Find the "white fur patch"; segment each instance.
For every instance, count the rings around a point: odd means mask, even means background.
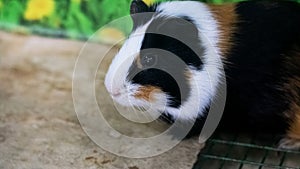
[[[220,50],[218,47],[218,43],[220,38],[220,34],[217,23],[209,9],[205,4],[199,2],[191,1],[183,1],[181,2],[168,2],[160,4],[157,9],[161,12],[161,15],[168,16],[173,16],[178,17],[187,16],[193,20],[199,31],[199,37],[203,46],[205,50],[204,61],[204,68],[201,72],[192,70],[191,89],[191,95],[189,96],[187,101],[183,103],[179,109],[168,107],[167,110],[170,114],[177,118],[181,119],[188,120],[194,119],[202,115],[206,107],[208,107],[211,101],[215,97],[217,88],[220,82],[220,78],[222,73],[221,69],[222,65]]]

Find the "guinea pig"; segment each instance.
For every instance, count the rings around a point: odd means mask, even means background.
[[[200,131],[214,98],[218,96],[218,87],[224,82],[221,75],[223,67],[225,73],[227,88],[226,104],[220,126],[234,130],[241,130],[259,132],[268,132],[275,133],[282,137],[279,143],[279,148],[290,149],[298,149],[300,145],[300,6],[297,2],[283,1],[279,2],[269,1],[246,1],[233,4],[217,5],[212,5],[194,1],[176,1],[156,3],[148,6],[141,0],[133,0],[130,10],[134,25],[131,33],[111,63],[105,78],[105,85],[113,100],[124,106],[150,107],[155,110],[170,121],[177,119],[184,121],[195,120],[199,123],[193,130]],[[142,17],[134,15],[143,13],[148,14]]]

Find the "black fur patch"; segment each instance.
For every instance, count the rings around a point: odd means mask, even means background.
[[[190,91],[189,81],[186,75],[186,71],[192,67],[197,70],[201,70],[203,64],[200,58],[204,52],[198,37],[198,31],[194,24],[185,20],[178,18],[169,18],[161,17],[154,20],[149,26],[147,30],[142,44],[140,56],[142,61],[144,56],[149,55],[156,55],[157,57],[156,65],[154,67],[141,69],[135,64],[130,68],[130,72],[128,78],[132,79],[133,83],[145,85],[151,85],[159,87],[171,97],[171,101],[168,106],[178,108],[188,98]]]
[[[284,118],[284,112],[290,107],[290,102],[287,98],[285,93],[282,88],[288,77],[289,72],[285,68],[287,54],[296,45],[300,46],[300,4],[290,2],[248,1],[250,2],[242,2],[237,5],[236,10],[239,20],[236,26],[237,30],[233,38],[234,45],[226,60],[230,65],[226,65],[227,87],[228,85],[227,96],[227,101],[225,111],[222,122],[222,127],[230,127],[233,129],[239,128],[248,129],[256,131],[260,131],[264,130],[269,131],[284,132],[288,126],[288,120]]]
[[[159,17],[152,21],[148,28],[146,32],[141,50],[153,48],[160,49],[171,52],[177,56],[181,59],[189,66],[191,66],[198,70],[202,68],[203,63],[201,59],[204,53],[204,49],[201,44],[200,40],[198,36],[198,29],[191,21],[186,15],[181,18],[175,18]]]

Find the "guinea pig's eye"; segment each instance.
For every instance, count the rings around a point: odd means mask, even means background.
[[[155,65],[157,61],[157,55],[151,54],[146,54],[142,56],[141,60],[141,64],[146,67],[150,67]]]

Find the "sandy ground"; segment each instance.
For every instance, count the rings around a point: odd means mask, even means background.
[[[41,168],[45,169],[49,168],[62,168],[66,169],[71,168],[140,169],[156,169],[160,168],[167,169],[188,169],[192,167],[200,148],[200,146],[195,139],[187,140],[182,142],[171,150],[158,156],[144,159],[132,159],[120,157],[105,151],[98,146],[86,135],[78,121],[74,108],[72,97],[72,76],[76,59],[84,43],[81,42],[21,35],[0,32],[0,168],[12,168],[23,169],[32,168],[36,169]],[[120,117],[114,118],[114,113],[108,114],[113,123],[122,130],[133,135],[140,132],[146,135],[149,127],[150,126],[146,125],[134,130],[132,126],[121,125]],[[93,65],[95,61],[92,56],[105,52],[109,49],[108,46],[93,44],[86,51],[86,66]],[[105,92],[102,84],[104,73],[99,71],[96,82],[99,83],[99,89],[95,90],[100,93],[100,97],[97,97],[99,102],[103,103],[110,98],[105,97],[101,97],[101,92]],[[101,67],[105,70],[109,64],[111,57],[107,57],[102,63]],[[155,124],[156,128],[150,132],[155,133],[165,126],[161,124]],[[82,78],[82,82],[93,77],[88,77],[83,71]],[[112,112],[116,111],[107,105],[107,111]],[[88,112],[92,112],[91,107],[83,107]],[[117,50],[113,49],[108,56],[112,56]],[[98,132],[109,133],[109,131],[101,130]],[[86,89],[80,89],[80,92],[84,93]]]

